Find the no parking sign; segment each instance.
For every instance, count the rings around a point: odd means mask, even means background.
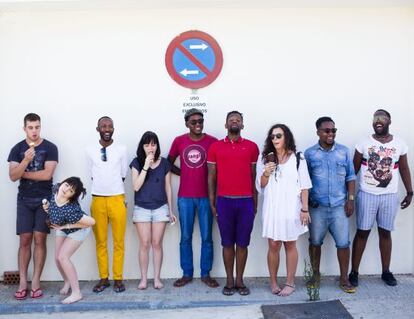
[[[187,31],[174,38],[169,45],[166,52],[165,61],[167,70],[172,79],[180,85],[187,88],[196,89],[204,87],[210,84],[217,78],[221,71],[223,63],[223,57],[221,49],[216,40],[205,32],[199,31]]]

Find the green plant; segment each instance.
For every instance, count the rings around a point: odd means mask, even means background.
[[[306,258],[304,261],[305,266],[304,269],[304,278],[308,296],[310,301],[315,301],[320,299],[319,288],[320,290],[320,274],[315,274],[313,270],[312,264]]]

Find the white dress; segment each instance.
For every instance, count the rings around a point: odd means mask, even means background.
[[[300,160],[299,170],[296,167],[296,157],[293,153],[285,164],[279,164],[274,174],[270,175],[268,184],[263,188],[260,187],[260,179],[264,170],[264,164],[260,154],[257,163],[256,187],[259,193],[263,195],[262,216],[262,226],[263,224],[262,236],[268,238],[279,241],[293,241],[297,240],[299,236],[308,230],[307,226],[302,225],[300,219],[301,202],[300,195],[302,189],[310,189],[312,185],[309,175],[305,158]]]

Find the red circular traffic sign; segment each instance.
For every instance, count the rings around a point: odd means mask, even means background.
[[[167,49],[165,57],[165,62],[167,70],[171,78],[180,85],[187,88],[196,89],[204,87],[212,83],[217,78],[221,71],[223,64],[223,57],[221,49],[216,40],[208,34],[201,31],[194,30],[182,33],[172,40]]]

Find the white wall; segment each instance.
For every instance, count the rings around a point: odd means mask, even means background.
[[[27,112],[36,112],[42,116],[42,135],[59,145],[60,160],[55,176],[56,181],[75,174],[86,180],[84,150],[86,145],[97,142],[96,121],[102,114],[113,117],[116,129],[114,139],[127,145],[132,160],[140,134],[149,129],[158,132],[163,156],[167,153],[173,138],[185,131],[180,105],[181,98],[190,92],[170,79],[164,65],[165,51],[170,41],[181,32],[193,29],[204,31],[215,37],[223,50],[224,64],[221,74],[213,84],[199,91],[208,99],[209,107],[205,127],[206,131],[219,137],[225,136],[224,124],[226,111],[237,109],[245,113],[245,128],[243,135],[262,145],[268,127],[275,122],[283,122],[291,126],[301,150],[316,142],[314,123],[317,117],[327,114],[335,119],[338,129],[337,140],[352,149],[357,140],[371,132],[371,115],[377,107],[386,107],[393,116],[392,132],[401,135],[413,150],[412,128],[414,97],[414,8],[280,8],[265,7],[256,9],[144,9],[136,8],[116,10],[72,9],[39,10],[9,9],[0,11],[0,99],[3,138],[0,147],[1,160],[0,179],[2,183],[0,197],[3,207],[0,219],[4,231],[0,232],[0,272],[17,269],[18,238],[15,234],[15,201],[18,185],[9,181],[7,157],[12,146],[24,137],[21,121]],[[413,206],[397,216],[392,265],[392,270],[398,273],[413,273]],[[245,276],[267,276],[266,253],[267,242],[261,238],[261,223],[259,214],[255,223]],[[129,210],[126,240],[125,278],[139,277],[137,257],[137,236],[131,221],[133,197],[129,175],[126,182]],[[164,245],[165,255],[162,276],[177,277],[181,275],[179,264],[179,225],[167,229]],[[98,278],[93,235],[74,257],[81,280]],[[380,273],[377,231],[373,230],[361,266],[361,273]],[[330,237],[323,248],[322,271],[326,274],[337,274],[336,250]],[[54,239],[51,235],[48,239],[48,257],[43,276],[45,280],[60,279],[53,260]],[[213,276],[224,276],[218,228],[214,225],[215,251]],[[303,270],[303,260],[307,255],[307,234],[299,239],[299,275]],[[199,241],[197,229],[194,238],[196,270],[198,276]],[[90,195],[81,204],[88,211],[90,200]],[[284,256],[281,262],[280,274],[285,275]],[[174,192],[178,191],[178,179],[174,177]],[[411,170],[414,157],[410,154]]]

